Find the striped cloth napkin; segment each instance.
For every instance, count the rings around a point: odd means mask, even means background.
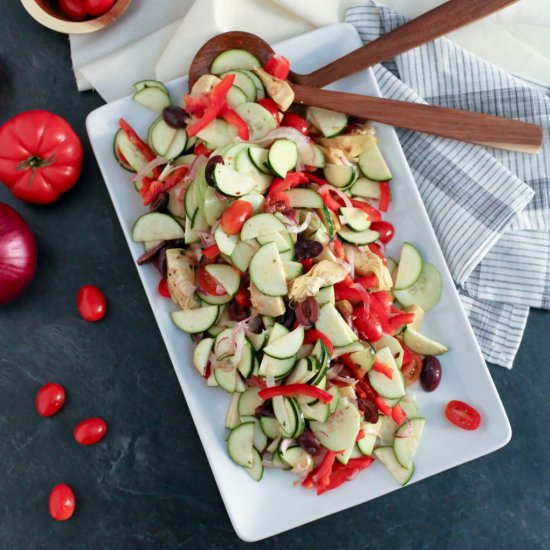
[[[535,83],[522,80],[484,61],[444,38],[405,53],[373,69],[384,97],[432,104],[517,118],[544,126],[546,136],[543,151],[537,156],[480,147],[400,129],[398,135],[465,308],[486,360],[511,369],[525,328],[530,307],[550,309],[550,109],[550,91]],[[365,43],[407,22],[403,16],[372,1],[346,10],[346,21],[354,25]]]

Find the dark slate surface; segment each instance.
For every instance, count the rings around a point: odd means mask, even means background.
[[[35,230],[40,248],[39,273],[30,290],[16,303],[0,311],[0,547],[8,549],[51,548],[225,548],[244,547],[233,532],[144,293],[86,137],[84,124],[86,115],[103,102],[95,93],[78,94],[73,81],[67,37],[46,30],[29,18],[17,0],[0,2],[0,123],[22,110],[45,107],[67,118],[81,136],[85,149],[84,175],[74,190],[50,207],[35,207],[16,201],[4,187],[0,188],[0,200],[15,206]],[[550,547],[550,439],[548,430],[550,374],[550,314],[534,311],[530,317],[526,335],[513,371],[490,367],[515,432],[511,443],[503,450],[385,497],[281,535],[261,544],[265,548],[325,547],[344,548],[539,548]],[[109,313],[103,322],[92,326],[78,318],[75,308],[75,295],[80,284],[98,284],[108,293]],[[41,383],[57,380],[68,389],[68,404],[55,419],[40,419],[34,409],[34,396]],[[61,480],[74,486],[79,508],[71,521],[56,524],[48,515],[47,500],[50,488]],[[104,442],[91,448],[78,447],[71,437],[72,428],[82,417],[101,415],[109,421],[109,433]]]

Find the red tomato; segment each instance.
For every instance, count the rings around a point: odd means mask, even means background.
[[[281,113],[278,108],[276,103],[271,98],[267,97],[259,100],[256,102],[270,112],[275,119],[277,127],[281,125]]]
[[[44,110],[35,110],[20,113],[0,126],[0,181],[10,188],[17,198],[36,204],[46,204],[57,200],[62,193],[69,190],[76,182],[80,175],[83,153],[81,142],[75,132],[63,118]]]
[[[480,414],[471,406],[461,401],[453,400],[447,404],[445,411],[445,415],[449,421],[461,428],[467,430],[475,430],[479,427],[481,420]]]
[[[384,256],[381,248],[378,244],[374,242],[367,245],[370,251],[374,253],[380,257],[385,265],[387,262]]]
[[[370,311],[368,315],[365,315],[365,309],[361,306],[355,309],[354,313],[356,317],[354,324],[358,331],[360,336],[370,342],[377,342],[382,336],[383,332],[381,322],[374,312]]]
[[[87,12],[83,0],[59,0],[59,6],[63,13],[71,19],[77,21],[81,21],[85,19],[87,15]]]
[[[244,286],[241,286],[235,296],[235,300],[240,306],[245,307],[250,307],[251,305],[250,297],[248,289]]]
[[[287,58],[283,56],[279,55],[273,55],[266,63],[263,68],[267,72],[276,78],[284,80],[287,78],[290,71],[290,64]]]
[[[253,212],[252,206],[249,202],[242,200],[237,200],[225,210],[221,218],[221,226],[224,232],[230,235],[235,235],[239,234],[246,220],[252,216]]]
[[[98,287],[91,285],[85,285],[79,289],[77,297],[77,306],[80,314],[83,319],[90,322],[95,322],[100,320],[106,315],[106,300],[104,295]]]
[[[96,17],[101,15],[107,12],[114,4],[115,0],[84,0],[84,4],[87,12],[90,16]]]
[[[92,445],[100,441],[105,436],[107,429],[107,424],[103,419],[95,417],[83,420],[76,426],[73,433],[76,441],[82,445]]]
[[[410,386],[416,382],[419,378],[422,371],[423,362],[421,357],[417,354],[409,351],[410,357],[407,362],[403,362],[401,370],[405,379],[406,387]]]
[[[380,236],[379,239],[383,244],[387,244],[393,239],[395,230],[394,231],[394,226],[390,223],[386,221],[373,221],[371,224],[370,229],[379,232]]]
[[[69,519],[73,514],[75,510],[75,498],[72,490],[67,484],[58,484],[51,491],[49,499],[49,511],[52,518],[58,521],[64,521]]]
[[[200,267],[196,273],[197,283],[199,290],[205,294],[212,296],[221,296],[227,293],[225,290],[218,282],[218,281],[207,272],[204,267]]]
[[[41,416],[48,417],[53,415],[59,411],[63,407],[65,399],[65,390],[60,384],[54,383],[49,383],[42,386],[37,393],[35,401],[35,405],[38,412]]]
[[[385,312],[389,312],[393,304],[393,300],[392,296],[388,292],[382,291],[377,291],[372,293],[372,294],[378,301],[382,306]]]
[[[167,279],[163,278],[159,282],[157,290],[160,295],[166,298],[170,298],[171,296],[168,287]]]
[[[302,117],[294,113],[289,112],[285,114],[281,122],[281,126],[291,127],[297,130],[303,134],[307,136],[309,133],[309,125],[307,121]]]

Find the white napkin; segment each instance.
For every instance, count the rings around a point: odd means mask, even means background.
[[[258,34],[269,41],[278,41],[310,30],[314,27],[342,21],[346,8],[359,2],[354,0],[198,0],[134,0],[127,11],[112,27],[86,35],[71,35],[70,40],[73,64],[79,90],[96,89],[107,102],[131,94],[133,82],[146,78],[169,79],[184,75],[195,52],[204,41],[217,33],[229,30],[247,30]],[[466,49],[508,71],[539,82],[550,83],[550,2],[546,0],[523,0],[483,21],[452,33],[451,38]],[[413,17],[439,4],[444,0],[385,0],[384,4],[409,17]]]

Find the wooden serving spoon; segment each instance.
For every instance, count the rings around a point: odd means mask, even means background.
[[[317,89],[314,85],[321,86],[354,73],[382,60],[387,59],[500,9],[517,0],[451,0],[444,4],[332,63],[308,75],[301,75],[291,72],[289,78],[295,97],[295,102],[342,112],[362,118],[435,135],[493,147],[529,153],[537,153],[542,146],[543,130],[537,125],[506,118],[466,111],[347,93]],[[195,55],[189,71],[189,87],[201,76],[208,73],[212,62],[218,54],[229,49],[242,49],[254,54],[263,65],[274,53],[268,43],[252,33],[234,31],[221,34],[206,42]]]

